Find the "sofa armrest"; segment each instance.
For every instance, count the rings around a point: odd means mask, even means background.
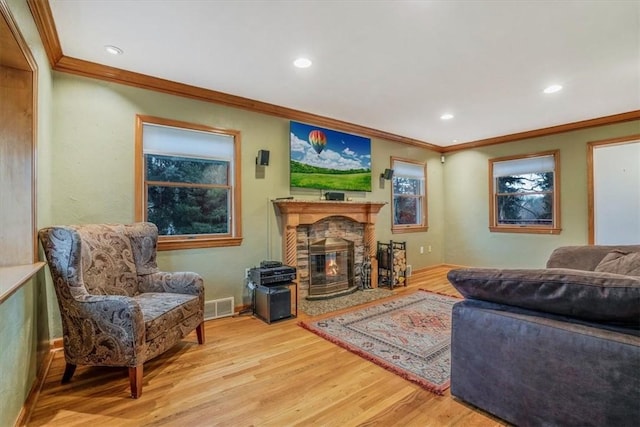
[[[555,249],[550,256],[546,265],[547,268],[565,268],[589,271],[593,271],[604,257],[613,250],[620,250],[626,252],[640,252],[640,245],[620,245],[616,246],[594,245],[583,245],[579,246],[565,246]]]
[[[466,298],[481,300],[596,322],[624,325],[636,328],[640,328],[640,277],[628,276],[609,273],[592,272],[570,269],[509,269],[468,268],[451,270],[448,274],[448,278],[452,285]]]
[[[166,292],[182,294],[197,295],[203,299],[204,297],[204,283],[202,278],[199,274],[192,272],[158,272],[139,276],[139,290],[141,293],[152,292]]]

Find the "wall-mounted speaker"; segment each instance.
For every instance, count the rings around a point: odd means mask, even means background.
[[[388,169],[383,170],[385,171],[381,174],[381,178],[388,180],[392,179],[394,171],[393,169],[386,168]]]
[[[268,166],[269,164],[269,156],[270,152],[267,150],[259,150],[256,159],[256,164],[262,166]]]

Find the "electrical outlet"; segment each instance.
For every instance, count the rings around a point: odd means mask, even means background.
[[[430,244],[428,247],[428,252],[431,253],[432,252],[432,248]]]
[[[248,279],[249,277],[250,268],[245,268],[245,279]]]
[[[420,246],[420,254],[423,254],[424,252],[424,246]]]

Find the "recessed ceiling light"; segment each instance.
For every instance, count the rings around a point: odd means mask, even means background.
[[[440,119],[445,120],[449,120],[455,117],[453,116],[455,115],[448,113],[446,113],[442,115],[441,114]]]
[[[300,68],[307,68],[311,66],[313,62],[309,59],[304,57],[301,57],[296,59],[293,63],[295,67]]]
[[[564,88],[560,85],[556,84],[546,87],[543,91],[544,93],[549,94],[557,92],[562,90]]]
[[[103,48],[105,48],[106,52],[112,55],[121,55],[123,54],[123,50],[115,46],[111,45],[107,45]]]

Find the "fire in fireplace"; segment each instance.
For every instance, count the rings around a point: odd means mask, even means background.
[[[319,295],[328,296],[350,290],[355,289],[354,282],[354,245],[351,241],[339,238],[326,238],[309,244],[309,268],[310,272],[309,279],[309,296],[317,296]]]

